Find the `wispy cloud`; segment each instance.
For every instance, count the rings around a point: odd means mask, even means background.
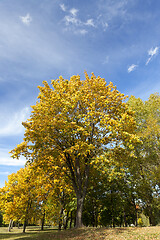
[[[64,29],[67,31],[71,31],[75,34],[81,35],[85,35],[88,32],[84,27],[85,24],[77,17],[78,9],[74,8],[70,9],[67,13],[68,13],[64,18],[65,25],[68,26]]]
[[[64,4],[60,4],[60,6],[61,10],[65,12],[66,10],[66,6]]]
[[[23,24],[27,25],[31,25],[30,24],[32,21],[32,19],[29,13],[28,12],[26,16],[20,16],[20,18]]]
[[[80,21],[76,18],[72,16],[68,15],[66,15],[64,19],[65,21],[66,26],[67,25],[72,24],[78,25],[78,24]]]
[[[148,65],[148,64],[152,59],[152,58],[158,54],[159,48],[158,46],[154,48],[152,47],[148,52],[149,57],[146,62],[146,65]]]
[[[88,19],[85,24],[85,25],[95,27],[95,25],[93,19]]]
[[[79,9],[75,8],[68,9],[63,4],[59,6],[65,13],[65,15],[62,22],[64,22],[67,27],[65,30],[70,31],[73,33],[77,34],[77,33],[81,34],[85,34],[92,30],[90,29],[93,28],[99,29],[103,31],[106,31],[109,25],[108,21],[109,20],[104,17],[106,15],[106,11],[105,14],[101,14],[100,10],[98,8],[97,10],[97,14],[92,17],[89,18],[83,15],[83,14]],[[110,10],[110,7],[109,8]],[[84,30],[81,30],[82,29]]]
[[[65,15],[63,20],[67,28],[64,29],[67,31],[71,31],[75,34],[79,34],[84,35],[88,33],[88,28],[91,27],[96,27],[96,25],[93,18],[90,18],[86,20],[87,21],[81,19],[78,15],[79,9],[73,8],[67,11],[65,6],[65,8],[66,15]],[[64,10],[64,6],[61,6],[60,4],[61,9],[63,8]]]
[[[135,70],[138,66],[138,65],[133,64],[129,66],[128,69],[128,73],[129,73]]]
[[[77,16],[78,10],[79,9],[72,8],[71,10],[70,8],[70,12],[73,16]]]
[[[25,108],[21,110],[22,111],[17,112],[12,115],[13,114],[7,114],[9,115],[8,117],[6,112],[6,114],[3,114],[3,118],[0,121],[0,137],[3,136],[16,136],[22,134],[24,131],[24,126],[23,128],[22,123],[24,120],[25,122],[28,116],[29,118],[29,114],[30,112],[28,107]]]

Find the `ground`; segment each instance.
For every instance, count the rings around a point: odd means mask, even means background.
[[[107,228],[90,228],[74,229],[58,232],[57,230],[53,229],[46,228],[44,231],[40,231],[38,227],[28,227],[25,234],[22,233],[22,229],[19,229],[15,228],[9,233],[6,231],[9,229],[1,227],[0,230],[0,239],[7,240],[16,240],[14,239],[23,240],[62,240],[60,239],[65,240],[65,239],[72,240],[156,240],[160,239],[160,226],[156,226],[158,227],[152,227],[132,228],[117,228],[113,229]]]

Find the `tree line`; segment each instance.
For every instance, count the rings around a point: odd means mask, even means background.
[[[85,80],[81,80],[79,75],[70,77],[70,80],[64,79],[60,76],[58,80],[52,80],[51,86],[45,81],[43,87],[39,86],[38,100],[32,108],[30,119],[22,123],[25,128],[24,141],[11,151],[12,157],[18,159],[22,154],[26,159],[26,167],[8,176],[8,181],[0,191],[0,207],[5,222],[12,222],[23,223],[23,232],[28,224],[34,224],[41,220],[41,228],[43,229],[44,223],[57,225],[61,228],[89,226],[128,226],[132,224],[137,225],[140,212],[148,216],[150,224],[155,226],[159,221],[159,209],[160,203],[159,198],[160,168],[159,164],[160,148],[160,97],[158,93],[152,94],[147,101],[132,96],[127,99],[111,82],[107,85],[105,79],[96,76],[92,73],[90,78],[85,72]]]

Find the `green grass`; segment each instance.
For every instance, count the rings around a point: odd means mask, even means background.
[[[117,228],[113,229],[101,228],[90,228],[74,229],[63,231],[58,231],[54,229],[51,229],[47,228],[43,231],[40,231],[39,228],[35,227],[28,227],[25,234],[22,233],[22,227],[21,229],[13,228],[11,232],[9,233],[6,231],[9,229],[1,227],[0,230],[0,239],[7,240],[12,240],[16,239],[21,240],[63,240],[67,239],[70,240],[122,240],[156,240],[160,239],[160,228],[158,225],[157,227],[153,227],[133,228]]]

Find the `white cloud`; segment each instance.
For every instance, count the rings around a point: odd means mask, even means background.
[[[146,65],[148,65],[148,63],[152,60],[153,56],[157,55],[159,50],[159,47],[155,47],[155,48],[152,47],[148,52],[149,58],[147,60]]]
[[[95,25],[93,19],[88,19],[85,24],[85,25],[95,27]]]
[[[133,64],[129,66],[128,69],[128,73],[129,73],[135,70],[138,66],[138,65]]]
[[[26,162],[26,160],[22,155],[22,158],[21,156],[19,160],[11,158],[9,152],[11,149],[4,148],[0,148],[0,165],[7,166],[24,166]],[[6,174],[8,173],[4,173],[0,172],[0,174]]]
[[[78,10],[74,8],[73,8],[69,11],[69,15],[66,15],[64,18],[65,23],[67,26],[71,24],[74,25],[76,25],[77,26],[82,24],[80,20],[76,17]]]
[[[60,6],[61,10],[65,12],[66,10],[66,6],[64,4],[60,4]]]
[[[30,24],[32,20],[32,19],[29,13],[25,16],[20,16],[21,21],[26,25],[30,25]]]
[[[67,31],[71,31],[75,34],[79,34],[84,35],[88,33],[88,32],[85,28],[85,26],[88,26],[95,27],[94,20],[92,18],[88,19],[85,21],[81,21],[81,19],[77,17],[78,9],[74,8],[73,8],[66,12],[68,13],[64,18],[65,26],[66,24],[67,28],[64,29]],[[68,27],[69,25],[71,27]],[[62,9],[62,6],[61,7]]]
[[[65,19],[65,24],[68,25],[71,23],[72,24],[73,24],[77,25],[79,21],[78,20],[77,18],[67,15],[66,17],[65,15],[64,21]]]
[[[72,8],[71,10],[70,8],[70,13],[74,16],[76,16],[78,11],[78,9]]]
[[[27,120],[27,116],[28,118],[29,116],[30,111],[28,107],[26,107],[20,111],[13,114],[9,113],[5,113],[0,121],[0,137],[3,136],[14,136],[22,134],[24,131],[24,127],[22,126],[22,122]]]

